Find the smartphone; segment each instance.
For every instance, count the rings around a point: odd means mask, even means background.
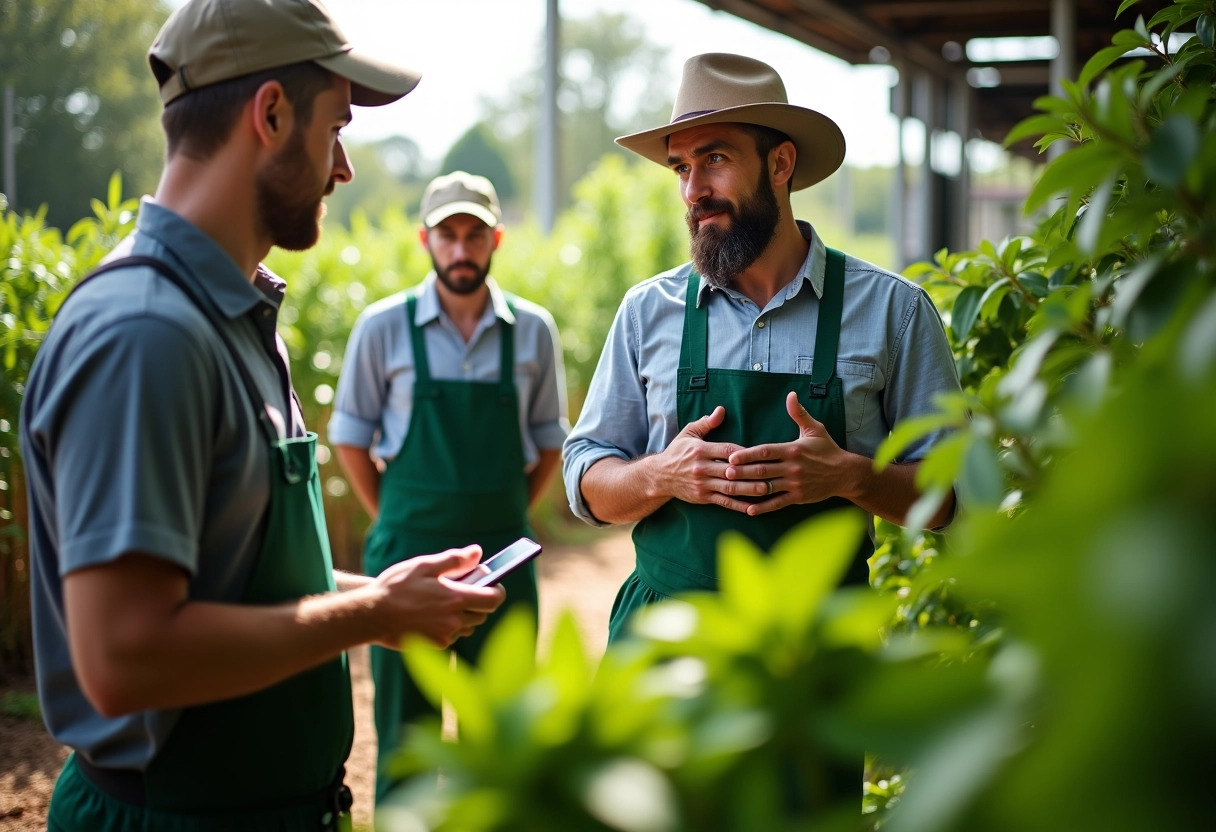
[[[505,576],[538,555],[542,550],[541,545],[524,536],[480,564],[468,573],[454,580],[473,586],[482,587],[496,585]]]

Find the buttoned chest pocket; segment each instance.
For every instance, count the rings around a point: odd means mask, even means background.
[[[863,426],[873,405],[873,391],[876,368],[872,363],[850,360],[838,360],[836,371],[843,384],[846,434],[855,432]],[[798,356],[796,367],[796,373],[810,375],[813,369],[813,356]]]

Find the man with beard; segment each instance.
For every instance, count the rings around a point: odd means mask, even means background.
[[[349,340],[329,430],[330,439],[360,501],[375,521],[366,540],[363,571],[372,576],[433,549],[473,542],[489,554],[530,533],[527,512],[556,471],[561,445],[568,431],[560,340],[552,316],[544,308],[501,290],[490,275],[491,259],[503,236],[499,201],[490,180],[459,171],[435,178],[423,193],[419,237],[434,266],[422,283],[370,305],[358,318]],[[379,750],[377,800],[383,799],[395,782],[387,767],[406,724],[433,712],[395,653],[373,647],[371,653]],[[526,605],[535,617],[538,597],[531,564],[504,579],[510,605]],[[475,662],[485,637],[503,608],[474,636],[457,641],[454,650],[463,658]]]
[[[190,0],[169,18],[148,54],[163,103],[168,152],[157,194],[142,203],[135,233],[64,302],[29,374],[20,428],[29,489],[34,629],[39,696],[50,733],[73,749],[54,789],[49,830],[330,830],[349,826],[350,793],[343,784],[343,767],[354,734],[346,649],[369,641],[391,646],[411,632],[443,645],[471,632],[503,599],[502,589],[475,589],[447,579],[473,569],[481,552],[475,547],[417,559],[372,579],[333,572],[322,511],[313,435],[304,429],[275,322],[285,285],[259,264],[272,245],[303,250],[318,240],[323,196],[354,175],[337,136],[356,106],[386,105],[411,91],[418,77],[354,52],[324,8],[310,0]]]
[[[617,139],[621,145],[671,169],[678,177],[690,232],[692,262],[640,283],[625,294],[577,424],[565,444],[564,477],[572,511],[593,525],[635,522],[636,569],[618,593],[610,624],[610,640],[622,636],[629,616],[640,607],[680,592],[717,589],[717,539],[725,530],[741,533],[767,551],[787,530],[817,513],[848,504],[900,524],[919,495],[914,482],[918,462],[939,437],[933,435],[913,444],[898,463],[875,472],[871,457],[896,423],[932,412],[935,395],[960,389],[942,324],[925,292],[905,279],[828,248],[810,225],[793,217],[789,193],[827,178],[844,160],[844,139],[836,124],[816,111],[788,104],[781,77],[767,64],[734,54],[705,54],[687,61],[670,124]],[[868,578],[867,557],[873,552],[873,523],[845,580],[863,584]],[[943,526],[953,514],[954,495],[944,496],[929,524]]]

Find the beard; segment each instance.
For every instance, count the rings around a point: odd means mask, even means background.
[[[442,285],[454,294],[461,295],[466,295],[474,293],[484,285],[489,273],[492,257],[488,258],[484,268],[469,260],[456,261],[445,268],[441,268],[432,253],[431,257],[434,271]],[[472,271],[472,275],[458,278],[451,273],[457,268],[465,268]]]
[[[690,255],[696,270],[712,287],[724,288],[760,257],[775,235],[780,216],[778,202],[764,166],[753,192],[741,200],[737,210],[728,200],[721,198],[707,198],[689,208],[686,218],[690,233]],[[714,213],[723,213],[731,219],[725,230],[713,225],[698,227],[699,220]]]
[[[301,125],[297,124],[286,145],[257,173],[255,181],[257,220],[263,232],[275,246],[292,251],[303,251],[315,245],[320,235],[320,222],[325,214],[324,197],[332,193],[336,182],[332,179],[317,193],[307,190],[305,185],[315,174],[304,144],[305,132]]]

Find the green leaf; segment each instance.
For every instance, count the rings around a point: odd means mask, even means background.
[[[757,622],[770,619],[771,606],[768,597],[771,591],[763,552],[741,534],[727,531],[718,539],[718,570],[722,602],[743,618]]]
[[[121,172],[115,171],[111,176],[108,183],[107,196],[107,205],[111,212],[117,211],[120,206],[122,189],[121,182]]]
[[[1115,16],[1116,18],[1129,8],[1139,2],[1139,0],[1122,0],[1116,12]]]
[[[535,673],[536,626],[534,613],[528,608],[517,605],[509,610],[495,626],[488,636],[483,650],[478,661],[479,673],[485,691],[493,702],[503,702],[515,695],[523,688]]]
[[[1184,178],[1200,147],[1201,138],[1198,126],[1185,116],[1174,115],[1167,118],[1152,134],[1145,159],[1145,172],[1160,184],[1170,188],[1175,188],[1182,184]]]
[[[1079,222],[1076,237],[1078,246],[1083,253],[1091,257],[1097,253],[1103,225],[1107,218],[1107,212],[1112,191],[1115,186],[1115,177],[1111,176],[1097,185],[1092,192],[1087,209]]]
[[[874,461],[876,469],[880,471],[888,464],[895,461],[901,452],[915,441],[932,433],[955,423],[955,418],[951,413],[935,412],[926,415],[904,420],[896,425],[890,434],[880,445],[875,455]]]
[[[838,586],[856,553],[864,530],[865,514],[857,509],[847,508],[821,514],[797,526],[779,540],[771,553],[775,581],[763,601],[791,627],[794,636],[800,635],[815,617],[824,598]],[[774,603],[779,595],[780,603]]]
[[[1001,502],[1005,493],[1004,477],[996,454],[989,443],[982,441],[973,441],[967,448],[958,485],[960,499],[968,505],[981,507],[987,509],[995,509]]]
[[[1002,277],[988,287],[980,301],[980,316],[986,319],[991,318],[995,313],[1002,299],[1013,288],[1008,277]]]
[[[951,329],[957,342],[961,343],[965,342],[974,325],[984,293],[982,287],[976,286],[967,286],[959,293],[954,302],[951,315]]]
[[[1214,30],[1216,26],[1212,15],[1208,14],[1204,14],[1199,16],[1196,22],[1196,34],[1202,44],[1208,49],[1216,48],[1214,45]]]
[[[1088,87],[1095,78],[1105,70],[1116,60],[1126,54],[1129,50],[1124,46],[1110,46],[1100,50],[1089,59],[1084,66],[1078,78],[1078,84],[1082,87]]]
[[[1065,152],[1048,164],[1026,198],[1025,213],[1029,214],[1039,208],[1051,197],[1063,191],[1072,190],[1087,192],[1095,181],[1101,181],[1119,169],[1120,162],[1116,151],[1101,143],[1091,142]]]
[[[1067,125],[1059,116],[1039,114],[1029,117],[1016,124],[1005,137],[1002,143],[1006,148],[1024,139],[1041,136],[1049,133],[1062,131],[1067,129]]]
[[[1032,385],[1037,378],[1041,365],[1058,338],[1058,332],[1049,331],[1044,333],[1020,348],[1013,368],[1001,379],[997,390],[1004,395],[1016,398]]]

